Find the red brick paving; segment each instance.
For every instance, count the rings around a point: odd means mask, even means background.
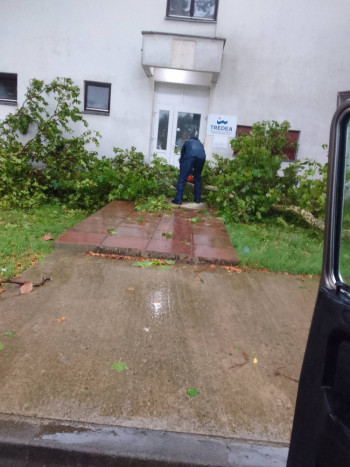
[[[155,214],[134,212],[132,202],[120,201],[115,201],[110,203],[60,236],[55,243],[61,248],[65,246],[81,248],[85,246],[98,250],[138,256],[159,258],[178,259],[191,263],[204,262],[233,265],[238,264],[238,258],[227,232],[223,221],[216,216],[212,210],[205,213],[190,209],[177,208],[164,214]],[[198,222],[189,222],[194,218],[199,218]]]

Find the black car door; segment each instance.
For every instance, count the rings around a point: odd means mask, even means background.
[[[319,290],[302,367],[299,386],[287,467],[350,467],[350,100],[344,100],[339,106],[333,118],[330,137],[325,236],[322,272]]]

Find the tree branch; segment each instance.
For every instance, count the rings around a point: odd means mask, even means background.
[[[297,206],[291,205],[277,205],[275,204],[271,206],[273,210],[277,211],[278,212],[292,212],[300,217],[307,223],[314,228],[315,228],[323,232],[325,227],[324,221],[320,219],[315,218],[310,212],[303,209]]]

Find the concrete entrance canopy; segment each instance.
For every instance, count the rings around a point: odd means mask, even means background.
[[[155,80],[160,81],[175,82],[185,84],[207,85],[217,82],[221,69],[223,51],[226,39],[220,38],[215,38],[147,31],[143,31],[142,60],[142,66],[145,72],[148,77],[154,76]]]

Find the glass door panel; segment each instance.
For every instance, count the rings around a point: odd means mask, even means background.
[[[169,114],[170,114],[169,110],[159,110],[158,130],[157,135],[157,149],[160,150],[166,150],[167,148],[168,135],[169,125]]]
[[[198,109],[187,109],[177,107],[175,110],[173,131],[172,134],[172,151],[171,164],[178,167],[181,150],[184,143],[187,139],[195,136],[203,141],[203,131],[204,125],[201,125],[204,112]]]
[[[151,154],[155,153],[160,157],[164,158],[170,164],[170,158],[171,150],[170,145],[172,128],[173,116],[173,107],[165,105],[156,105],[155,108],[153,126],[151,149]]]
[[[182,147],[185,141],[189,138],[194,136],[198,137],[199,133],[200,124],[201,118],[201,114],[197,113],[182,112],[178,112],[177,117],[177,124],[175,136],[175,152],[181,152]]]

